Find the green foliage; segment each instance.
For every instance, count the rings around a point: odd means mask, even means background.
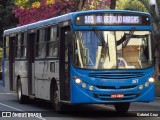
[[[17,22],[18,22],[13,13],[12,14],[12,9],[14,5],[12,0],[0,0],[0,47],[2,47],[2,42],[3,40],[2,35],[3,37],[3,32],[4,30],[14,26],[16,26]]]
[[[108,9],[109,7],[109,3],[110,5],[111,0],[86,0],[85,3],[83,10],[89,10],[102,9]]]
[[[144,12],[148,12],[149,8],[149,0],[118,0],[117,3],[116,9],[125,10],[131,10]]]
[[[13,0],[16,6],[18,6],[22,8],[31,8],[32,4],[36,2],[41,2],[43,0]]]
[[[156,80],[155,83],[156,86],[160,86],[160,79],[158,80]]]
[[[1,60],[3,53],[3,49],[1,47],[0,49],[0,60]],[[1,67],[1,66],[0,65],[0,67]]]

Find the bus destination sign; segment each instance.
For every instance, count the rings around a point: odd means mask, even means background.
[[[143,14],[143,16],[132,14],[89,14],[85,15],[80,15],[76,17],[75,24],[78,25],[150,25],[150,20],[148,16],[144,16]]]

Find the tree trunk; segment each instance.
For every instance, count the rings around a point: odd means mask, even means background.
[[[110,9],[115,9],[116,5],[116,0],[111,0],[110,7]]]
[[[80,0],[78,7],[78,11],[82,11],[85,3],[87,1],[85,0]]]
[[[159,15],[160,13],[160,7],[159,4],[160,6],[160,1],[158,0],[156,0],[157,8]]]

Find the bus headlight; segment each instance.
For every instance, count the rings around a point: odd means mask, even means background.
[[[87,84],[85,83],[83,83],[82,86],[82,88],[86,88]]]
[[[146,82],[145,85],[145,87],[148,87],[149,86],[149,82]]]
[[[141,91],[143,89],[143,85],[140,85],[139,88]]]
[[[91,85],[90,87],[89,85],[89,90],[91,90],[91,92],[94,88],[95,87]]]
[[[76,84],[80,84],[82,82],[81,79],[77,78],[76,77],[75,82]]]
[[[153,77],[149,78],[148,82],[149,80],[149,83],[154,83],[154,81],[155,81]]]

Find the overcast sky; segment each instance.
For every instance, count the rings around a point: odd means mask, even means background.
[[[150,0],[151,2],[151,4],[155,4],[155,0]]]

